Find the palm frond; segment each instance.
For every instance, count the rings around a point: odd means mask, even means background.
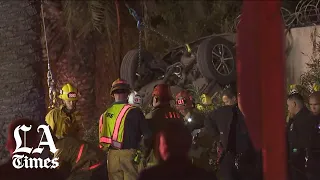
[[[115,5],[111,2],[113,1],[98,0],[94,0],[92,1],[86,1],[88,2],[89,14],[91,14],[91,18],[93,27],[94,29],[101,33],[103,29],[108,28],[115,25],[116,23]]]
[[[63,11],[65,22],[66,29],[69,35],[73,38],[78,38],[82,37],[83,38],[87,37],[92,31],[96,31],[102,34],[107,28],[111,28],[115,23],[115,15],[114,11],[115,7],[112,1],[98,0],[83,1],[75,0],[62,0],[63,7]]]
[[[91,16],[91,22],[94,29],[101,33],[104,25],[106,6],[106,1],[100,0],[90,0],[92,1],[87,1],[88,5],[88,12]]]
[[[71,41],[75,32],[84,27],[86,16],[86,10],[87,12],[85,5],[87,4],[83,3],[86,1],[68,0],[64,0],[63,2],[62,0],[63,8],[63,14],[65,22],[65,27],[68,34],[70,38]]]
[[[104,25],[106,28],[106,29],[116,27],[117,22],[116,21],[116,13],[115,6],[113,2],[114,1],[107,1],[105,5],[105,9],[104,14],[105,14]]]

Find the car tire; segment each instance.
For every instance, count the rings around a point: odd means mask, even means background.
[[[203,41],[199,46],[197,52],[197,61],[198,67],[203,76],[209,79],[216,79],[220,85],[226,85],[236,81],[236,63],[235,56],[236,58],[235,44],[221,37],[214,37]],[[221,58],[221,53],[218,52],[219,49],[224,49],[223,58]],[[223,63],[221,66],[221,62]],[[220,57],[216,56],[219,55]]]
[[[139,58],[139,51],[138,49],[134,49],[127,52],[123,59],[121,63],[120,70],[120,78],[126,80],[132,89],[135,89],[135,83],[137,79],[136,74],[138,66]],[[153,55],[149,52],[145,51],[141,51],[141,64],[145,62],[146,62],[150,61],[154,59]]]

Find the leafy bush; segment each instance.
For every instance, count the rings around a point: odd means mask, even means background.
[[[312,91],[316,91],[320,90],[316,87],[319,85],[320,81],[320,42],[316,39],[320,37],[316,27],[315,26],[313,33],[311,33],[311,41],[313,45],[313,50],[311,58],[310,56],[310,61],[307,63],[306,63],[308,70],[308,71],[304,73],[301,77],[301,85],[305,87],[309,93],[314,92]]]

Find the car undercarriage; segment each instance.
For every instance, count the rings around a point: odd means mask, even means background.
[[[192,42],[172,49],[160,58],[155,58],[150,52],[139,49],[130,50],[124,57],[120,69],[120,77],[128,81],[132,89],[138,92],[143,97],[143,102],[149,102],[150,102],[152,89],[156,84],[165,83],[170,85],[172,93],[175,94],[182,89],[190,89],[190,87],[200,93],[205,93],[209,95],[213,95],[225,87],[234,84],[236,80],[235,39],[235,34],[218,34],[201,38]],[[147,103],[143,103],[143,107],[147,105]]]

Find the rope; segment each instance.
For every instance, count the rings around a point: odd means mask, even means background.
[[[53,79],[51,70],[50,63],[49,51],[47,37],[46,33],[46,29],[44,15],[43,0],[41,0],[41,11],[42,23],[44,36],[45,44],[47,59],[48,72],[47,73],[47,83],[49,90],[49,108],[53,108],[55,104],[56,100],[56,92],[54,87],[55,83]]]
[[[118,40],[119,44],[118,46],[119,50],[118,48],[119,54],[119,62],[121,62],[122,58],[121,59],[122,51],[123,44],[122,42],[122,38],[121,23],[120,15],[119,6],[119,0],[115,0],[116,11],[117,15],[117,20],[118,36]]]

